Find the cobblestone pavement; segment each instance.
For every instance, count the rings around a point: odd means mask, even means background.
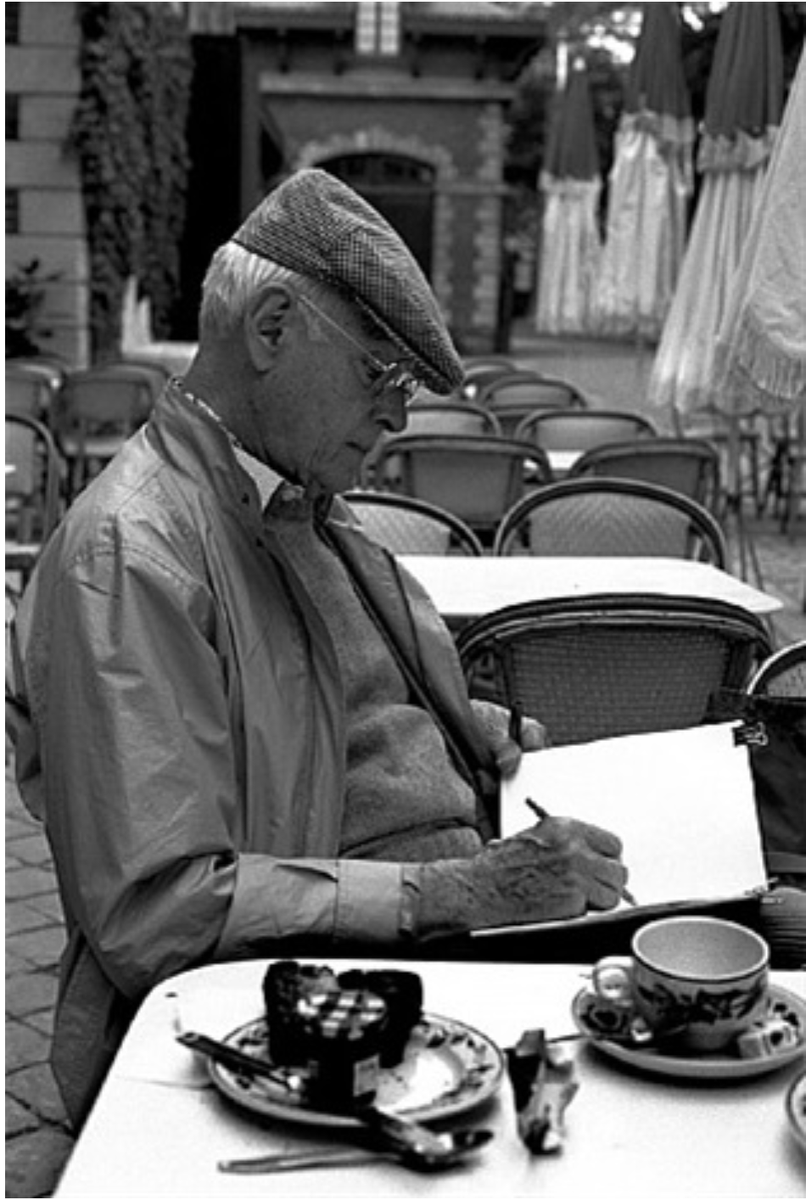
[[[6,778],[6,1197],[30,1198],[51,1196],[73,1144],[65,1115],[47,1063],[57,982],[57,963],[65,939],[52,864],[42,830],[21,805],[13,780],[13,764],[7,747]],[[761,521],[748,519],[766,588],[784,601],[784,608],[773,620],[779,644],[806,638],[806,614],[803,610],[806,543],[803,519],[789,537],[781,533],[776,520],[769,516]],[[647,363],[609,348],[601,354],[575,354],[565,346],[553,368],[559,372],[595,381],[597,392],[614,403],[632,404]],[[541,365],[548,371],[548,355],[541,356]]]

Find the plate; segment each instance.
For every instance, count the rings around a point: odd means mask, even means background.
[[[572,1008],[573,1017],[580,1032],[589,1036],[597,1049],[610,1056],[637,1069],[654,1074],[691,1079],[718,1080],[744,1079],[776,1070],[803,1057],[806,1052],[806,1002],[788,990],[774,984],[769,989],[768,1014],[783,1018],[797,1029],[798,1039],[795,1045],[755,1058],[740,1058],[727,1052],[684,1055],[670,1053],[661,1048],[627,1044],[611,1040],[602,1035],[595,1022],[596,995],[587,987],[575,997]]]
[[[456,1020],[425,1013],[412,1031],[403,1060],[397,1067],[381,1068],[375,1105],[385,1111],[421,1121],[437,1120],[465,1112],[485,1101],[498,1090],[504,1071],[504,1059],[501,1050],[485,1035]],[[353,1118],[312,1108],[306,1105],[304,1099],[269,1079],[245,1076],[208,1058],[208,1066],[213,1083],[231,1100],[261,1115],[318,1126],[353,1127],[358,1124]],[[223,1040],[246,1053],[271,1061],[268,1024],[264,1017],[237,1028]],[[297,1067],[288,1069],[288,1074],[305,1075]]]
[[[790,1126],[801,1147],[806,1151],[806,1070],[793,1080],[786,1097],[786,1111]]]

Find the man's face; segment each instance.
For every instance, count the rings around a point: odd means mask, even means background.
[[[263,425],[268,457],[285,475],[314,490],[330,493],[351,489],[359,480],[362,461],[383,432],[401,432],[407,422],[406,407],[413,386],[412,376],[402,368],[390,373],[385,369],[401,357],[390,340],[370,337],[346,302],[333,303],[326,313],[322,305],[298,296],[288,351],[277,368],[283,375],[279,392],[275,375],[272,404],[267,407]]]

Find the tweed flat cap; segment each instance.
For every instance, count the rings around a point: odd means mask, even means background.
[[[306,169],[295,173],[270,193],[246,219],[231,240],[253,253],[330,285],[360,306],[407,356],[415,360],[424,384],[439,394],[448,395],[462,383],[464,371],[432,292],[413,255],[387,221],[352,189],[324,170]]]

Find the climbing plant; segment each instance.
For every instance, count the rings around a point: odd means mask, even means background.
[[[80,58],[81,89],[70,137],[80,160],[90,263],[90,326],[94,357],[112,356],[119,347],[123,293],[127,276],[137,276],[142,294],[150,298],[156,335],[165,337],[179,279],[179,248],[185,213],[185,198],[189,164],[185,138],[192,77],[192,52],[181,3],[83,3],[78,6],[82,34]]]

